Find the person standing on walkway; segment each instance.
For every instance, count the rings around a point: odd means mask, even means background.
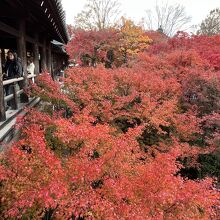
[[[23,70],[21,60],[22,59],[18,58],[17,53],[10,50],[9,50],[7,54],[7,59],[5,65],[3,69],[4,73],[4,80],[10,80],[8,79],[18,78],[23,76]],[[10,95],[12,92],[11,85],[6,85],[5,88],[5,92],[6,96]],[[8,105],[9,106],[11,106],[11,102],[9,100]],[[6,108],[7,110],[7,105]]]
[[[35,67],[33,60],[33,59],[31,56],[28,60],[27,71],[28,74],[33,75],[34,75]],[[32,78],[32,82],[34,83],[34,78]]]
[[[9,50],[7,54],[7,59],[4,68],[5,75],[5,79],[11,79],[21,77],[23,76],[23,70],[20,57],[18,59],[17,53],[10,50]]]

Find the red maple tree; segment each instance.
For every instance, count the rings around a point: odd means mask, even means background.
[[[0,194],[1,200],[0,215],[1,219],[26,219],[145,219],[153,220],[166,219],[205,219],[218,219],[217,212],[219,205],[219,194],[215,181],[209,177],[201,178],[187,174],[187,168],[199,166],[197,162],[198,155],[211,153],[219,149],[219,139],[220,135],[219,115],[220,79],[217,65],[209,55],[202,53],[203,49],[209,45],[209,38],[201,37],[191,37],[182,34],[165,42],[153,44],[142,53],[125,68],[106,69],[100,65],[95,68],[87,67],[77,67],[68,69],[62,86],[52,80],[48,74],[42,74],[38,79],[37,85],[33,85],[32,94],[41,97],[42,103],[40,110],[36,109],[31,109],[26,117],[19,123],[21,130],[21,139],[10,149],[1,155],[0,170]],[[218,36],[207,50],[211,54],[216,49],[212,46],[218,43]]]

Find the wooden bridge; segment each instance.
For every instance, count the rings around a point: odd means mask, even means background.
[[[3,141],[8,140],[8,134],[11,132],[16,120],[16,116],[20,114],[24,114],[24,107],[30,105],[36,105],[39,101],[39,99],[32,97],[28,97],[25,93],[26,88],[28,87],[29,81],[37,77],[42,71],[48,71],[53,77],[61,71],[68,63],[68,57],[65,51],[65,45],[69,41],[65,19],[65,14],[60,0],[1,0],[0,3],[0,142]],[[6,60],[6,54],[9,49],[12,49],[16,51],[21,59],[24,72],[23,77],[3,81],[3,65]],[[35,71],[34,75],[29,75],[27,72],[27,57],[33,57],[33,59],[35,66]],[[6,96],[5,93],[5,86],[9,85],[11,86],[12,93]],[[9,101],[12,103],[12,109],[8,110],[5,107],[5,103]]]

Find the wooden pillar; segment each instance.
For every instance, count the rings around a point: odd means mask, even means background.
[[[0,120],[1,122],[6,120],[5,107],[4,99],[4,95],[3,80],[3,73],[2,68],[1,55],[0,58]],[[2,53],[2,50],[1,51]]]
[[[48,51],[47,58],[47,66],[49,73],[53,74],[52,73],[52,60],[51,47],[51,43],[49,40],[48,45],[48,49],[47,53]]]
[[[18,98],[16,86],[16,84],[15,82],[12,86],[13,96],[14,96],[12,104],[12,109],[17,110],[18,108],[18,102],[19,104],[18,99]]]
[[[33,57],[35,68],[35,75],[38,75],[40,73],[39,58],[39,40],[38,33],[36,33],[35,36],[35,43],[33,45]]]
[[[53,76],[54,74],[54,55],[52,51],[52,48],[51,51],[51,70]]]
[[[27,58],[26,41],[26,24],[25,19],[21,19],[18,24],[19,34],[20,35],[17,39],[17,43],[18,55],[21,59],[22,64],[23,68],[24,76],[24,80],[22,84],[22,86],[20,83],[20,87],[26,88],[28,87],[27,68]],[[22,94],[21,97],[21,102],[28,102],[28,96],[26,94]]]
[[[43,42],[42,52],[41,56],[42,58],[41,59],[42,71],[46,71],[47,70],[47,66],[46,55],[47,57],[46,51],[46,47],[47,47],[46,43],[46,39],[44,39]]]
[[[23,19],[19,21],[19,29],[20,35],[17,39],[17,43],[18,55],[21,59],[22,64],[24,72],[24,75],[27,76],[27,58],[26,41],[26,37],[25,20]]]
[[[1,50],[1,63],[4,64],[5,64],[6,60],[5,56],[6,54],[5,53],[5,49],[3,47]]]

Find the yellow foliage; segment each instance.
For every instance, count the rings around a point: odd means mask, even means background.
[[[152,41],[145,33],[143,29],[141,27],[137,26],[130,20],[123,18],[122,19],[122,25],[120,28],[120,33],[119,48],[120,51],[125,53],[128,55],[134,55],[138,53],[149,46],[149,45]]]

